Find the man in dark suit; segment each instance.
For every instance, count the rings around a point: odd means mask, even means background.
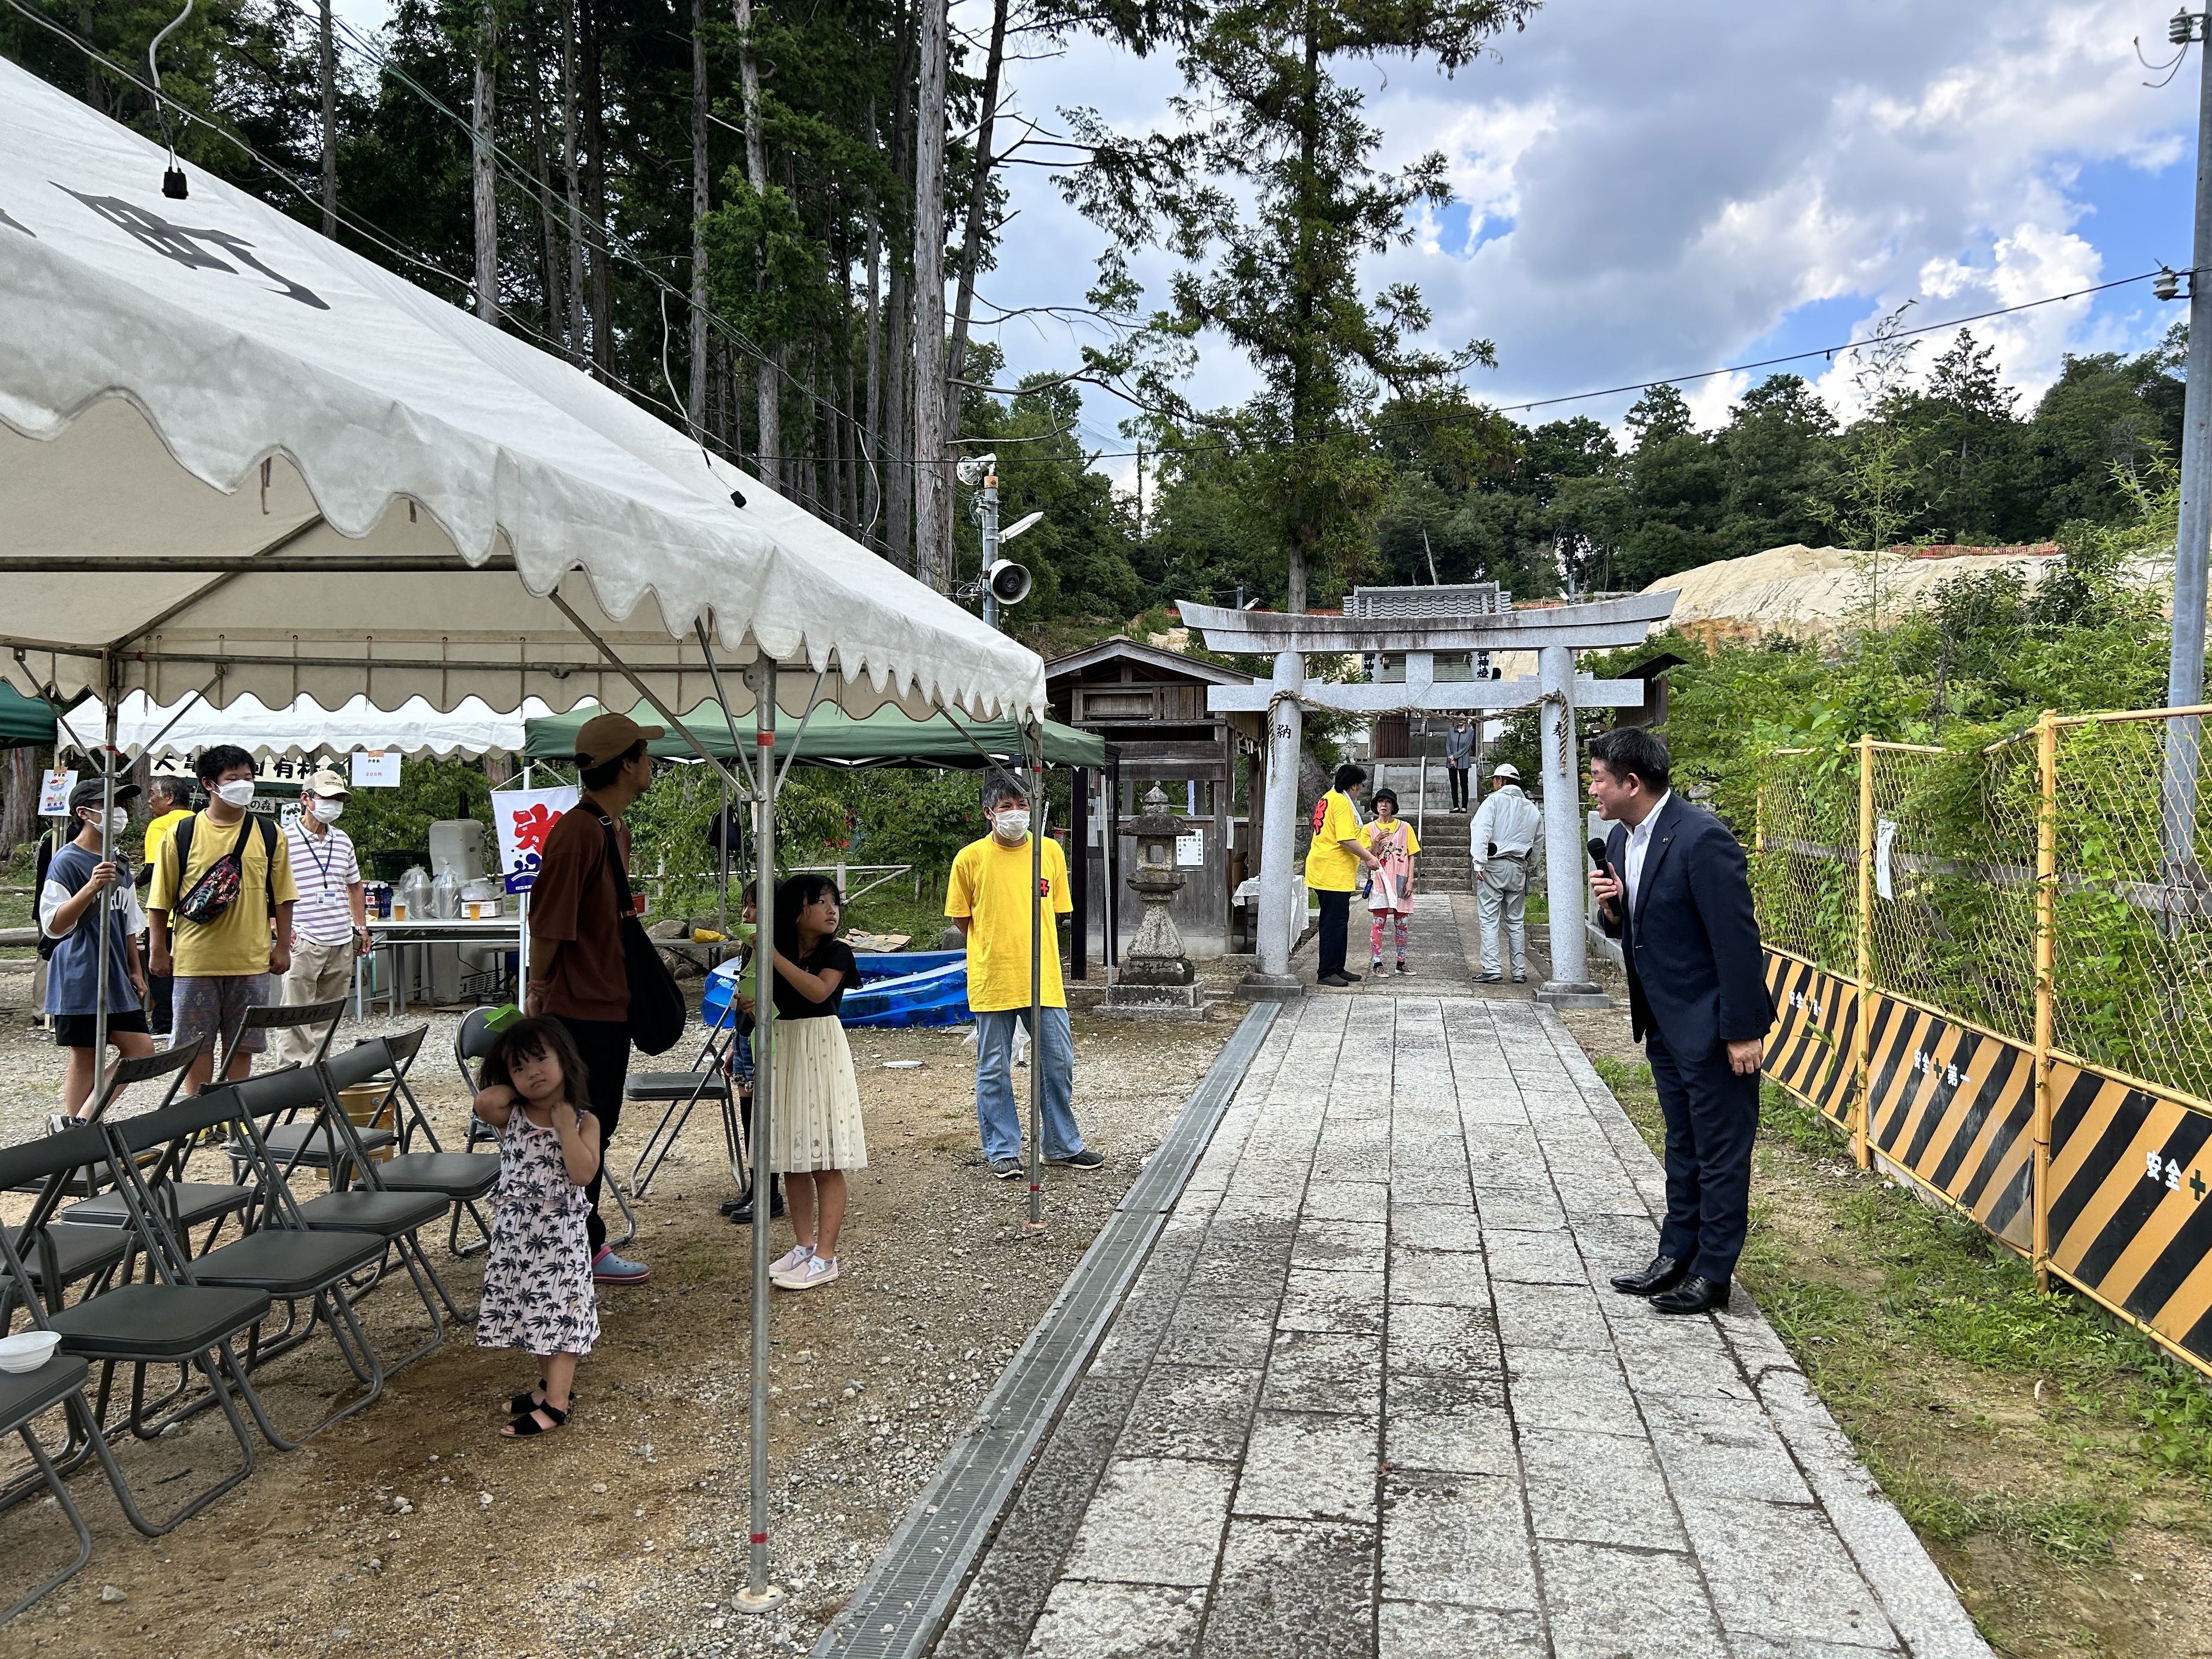
[[[1747,1229],[1749,1181],[1765,1034],[1773,1022],[1743,848],[1716,817],[1671,793],[1669,752],[1662,740],[1638,727],[1603,733],[1591,742],[1590,791],[1602,817],[1612,822],[1605,867],[1590,877],[1606,933],[1623,940],[1634,1036],[1644,1041],[1666,1125],[1665,1161],[1668,1212],[1655,1260],[1645,1268],[1612,1278],[1616,1291],[1650,1297],[1659,1311],[1690,1315],[1725,1307]]]

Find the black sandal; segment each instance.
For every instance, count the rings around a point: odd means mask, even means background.
[[[526,1437],[550,1433],[565,1425],[569,1414],[568,1411],[551,1407],[550,1402],[538,1404],[525,1413],[518,1413],[514,1422],[501,1431],[501,1437]],[[538,1419],[539,1413],[551,1420],[551,1428],[542,1425]]]
[[[524,1416],[544,1404],[541,1396],[544,1392],[544,1385],[542,1380],[537,1389],[518,1394],[507,1401],[507,1409],[512,1416]],[[574,1407],[578,1397],[572,1392],[570,1410]]]

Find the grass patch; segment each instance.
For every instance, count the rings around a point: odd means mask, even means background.
[[[1771,1083],[1763,1090],[1750,1229],[1741,1275],[1900,1511],[1935,1551],[1989,1636],[2007,1654],[2172,1654],[2172,1624],[2202,1620],[2203,1575],[2191,1570],[2212,1537],[2212,1389],[2198,1374],[2070,1290],[2040,1291],[2023,1260],[1964,1217],[1853,1164],[1845,1136]],[[1600,1055],[1592,1061],[1654,1153],[1663,1149],[1664,1127],[1648,1065]]]

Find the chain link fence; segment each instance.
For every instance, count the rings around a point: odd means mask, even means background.
[[[2212,791],[2195,721],[2163,719],[2154,713],[2057,721],[2053,784],[2056,834],[2052,955],[2052,1047],[2066,1058],[2154,1083],[2164,1091],[2212,1101],[2212,886],[2205,866],[2212,844]],[[2178,758],[2169,795],[2166,761],[2170,748]]]
[[[1778,1021],[1765,1069],[1850,1133],[1854,1152],[1953,1204],[2029,1258],[2040,1275],[2070,1283],[2202,1370],[2212,1374],[2212,1243],[2198,1206],[2212,1185],[2212,792],[2199,724],[2209,708],[2042,718],[2030,732],[1979,749],[1856,742],[1771,756],[1761,779],[1752,873]],[[1850,1054],[1848,1085],[1808,1084],[1805,1058],[1821,1040]]]

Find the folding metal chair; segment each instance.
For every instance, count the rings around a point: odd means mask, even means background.
[[[248,1008],[239,1030],[293,1030],[324,1024],[326,1027],[314,1055],[305,1066],[311,1067],[326,1057],[346,1001],[342,998],[315,1004],[255,1006]],[[304,1163],[312,1168],[328,1169],[335,1152],[329,1134],[316,1135],[311,1124],[295,1123],[289,1117],[285,1122],[264,1124],[263,1133],[271,1156],[282,1163]],[[363,1133],[362,1139],[373,1148],[389,1147],[397,1138],[389,1131],[373,1129]],[[291,1116],[301,1108],[319,1113],[321,1100],[319,1088],[303,1097]],[[243,1162],[243,1148],[235,1141],[228,1149],[236,1174]]]
[[[389,1374],[434,1350],[443,1341],[444,1328],[440,1304],[458,1322],[466,1322],[420,1244],[418,1231],[444,1218],[453,1200],[441,1189],[392,1190],[384,1182],[383,1165],[370,1153],[339,1098],[343,1090],[386,1078],[385,1101],[391,1101],[398,1088],[386,1040],[371,1039],[331,1057],[307,1074],[323,1097],[322,1119],[332,1136],[349,1149],[333,1168],[331,1190],[299,1204],[300,1217],[311,1230],[371,1232],[383,1238],[387,1248],[373,1279],[349,1292],[356,1304],[381,1279],[386,1261],[395,1256],[406,1269],[431,1320],[431,1335],[422,1346],[386,1367]],[[271,1097],[295,1087],[290,1073],[279,1073],[240,1086],[251,1110],[256,1107],[253,1088],[259,1086]]]
[[[626,1079],[624,1093],[627,1102],[668,1102],[658,1126],[641,1150],[631,1171],[631,1189],[641,1199],[684,1130],[694,1107],[711,1095],[719,1103],[729,1167],[734,1182],[742,1188],[747,1182],[743,1136],[729,1065],[730,1053],[736,1044],[738,1009],[733,997],[720,1020],[708,1031],[705,1042],[688,1071],[632,1073]]]
[[[181,1239],[187,1239],[191,1230],[207,1224],[210,1230],[202,1249],[211,1249],[225,1219],[246,1210],[255,1200],[256,1186],[240,1180],[236,1166],[228,1182],[191,1182],[185,1179],[182,1159],[161,1188],[164,1202],[172,1207],[164,1215]],[[190,1066],[212,1042],[204,1034],[179,1047],[152,1055],[118,1061],[115,1076],[126,1081],[143,1081],[169,1074],[173,1081],[156,1111],[170,1108],[187,1079]],[[121,1191],[88,1175],[86,1179],[68,1190],[91,1194],[58,1212],[58,1223],[111,1228],[126,1228],[130,1218],[127,1201]],[[86,1123],[103,1123],[123,1085],[120,1082],[104,1092]],[[161,1157],[159,1152],[149,1153],[146,1162]]]
[[[447,1249],[458,1259],[487,1249],[490,1237],[489,1223],[477,1206],[495,1187],[500,1171],[499,1158],[466,1150],[454,1153],[444,1151],[407,1079],[429,1028],[426,1025],[382,1039],[389,1054],[393,1085],[398,1102],[399,1150],[378,1168],[380,1185],[391,1191],[443,1193],[454,1205],[449,1224]],[[476,1224],[480,1237],[464,1248],[458,1237],[464,1213]],[[411,1150],[417,1136],[428,1142],[428,1151]]]
[[[473,1063],[489,1056],[497,1038],[490,1027],[489,1011],[478,1009],[465,1016],[455,1033],[454,1059],[471,1097],[482,1087]],[[624,1221],[624,1230],[618,1235],[610,1232],[605,1243],[611,1249],[632,1241],[637,1231],[637,1220],[619,1181],[610,1173],[602,1183],[602,1191],[611,1193]],[[465,1145],[470,1149],[480,1143],[496,1144],[499,1133],[471,1113]]]
[[[0,1435],[17,1434],[33,1461],[44,1486],[72,1527],[77,1540],[76,1554],[70,1564],[40,1583],[0,1614],[1,1626],[72,1577],[92,1558],[91,1536],[53,1462],[31,1426],[36,1418],[58,1406],[65,1406],[73,1399],[81,1404],[88,1368],[85,1360],[58,1353],[37,1370],[26,1374],[0,1374]]]
[[[44,1380],[55,1364],[102,1364],[100,1405],[88,1402],[82,1390],[83,1372],[52,1401],[66,1407],[70,1440],[56,1468],[38,1451],[39,1478],[15,1482],[0,1495],[0,1508],[52,1487],[54,1474],[72,1473],[88,1456],[98,1457],[131,1524],[148,1537],[161,1536],[245,1480],[254,1466],[253,1443],[235,1399],[255,1398],[231,1342],[268,1316],[270,1297],[251,1290],[196,1285],[179,1280],[166,1255],[148,1247],[151,1282],[118,1284],[51,1314],[42,1308],[15,1237],[0,1232],[0,1266],[33,1328],[55,1330],[63,1337],[57,1359],[32,1377]],[[175,1365],[205,1380],[209,1400],[221,1404],[242,1456],[239,1469],[183,1502],[165,1521],[151,1521],[143,1513],[113,1457],[102,1428],[107,1381],[117,1364]],[[20,1236],[37,1238],[52,1225],[65,1186],[88,1167],[103,1167],[119,1191],[129,1187],[112,1141],[100,1129],[86,1127],[0,1151],[0,1188],[42,1187]]]
[[[69,1225],[70,1212],[63,1211],[55,1225],[33,1237],[19,1229],[11,1235],[24,1259],[29,1279],[50,1310],[59,1310],[70,1286],[88,1280],[95,1281],[94,1288],[135,1253],[135,1234],[111,1220],[91,1225]],[[190,1066],[205,1045],[204,1037],[177,1049],[118,1060],[110,1072],[107,1084],[80,1124],[96,1124],[127,1087],[168,1075],[173,1079],[161,1104],[168,1105],[185,1080]],[[95,1165],[64,1180],[62,1191],[71,1195],[97,1194],[106,1183]],[[4,1327],[15,1296],[12,1284],[0,1284],[0,1327]],[[113,1218],[122,1218],[119,1200]]]
[[[372,1232],[310,1231],[263,1140],[239,1083],[210,1089],[155,1114],[111,1122],[105,1129],[125,1176],[134,1219],[151,1248],[163,1254],[179,1280],[194,1285],[252,1290],[287,1305],[287,1324],[272,1338],[263,1337],[257,1322],[244,1360],[249,1371],[310,1340],[319,1324],[328,1328],[340,1355],[363,1386],[359,1396],[328,1413],[295,1440],[277,1435],[257,1394],[247,1396],[264,1437],[280,1449],[293,1449],[307,1437],[371,1403],[381,1393],[386,1369],[345,1295],[346,1280],[382,1260],[386,1241]],[[217,1128],[246,1145],[260,1196],[252,1212],[252,1229],[240,1239],[192,1257],[163,1222],[157,1191],[198,1135]],[[166,1144],[169,1151],[147,1173],[137,1167],[137,1154]],[[135,1386],[131,1421],[134,1431],[145,1433],[144,1408]],[[266,1084],[306,1071],[289,1068],[251,1082]],[[303,1302],[310,1310],[303,1323],[297,1310]]]

